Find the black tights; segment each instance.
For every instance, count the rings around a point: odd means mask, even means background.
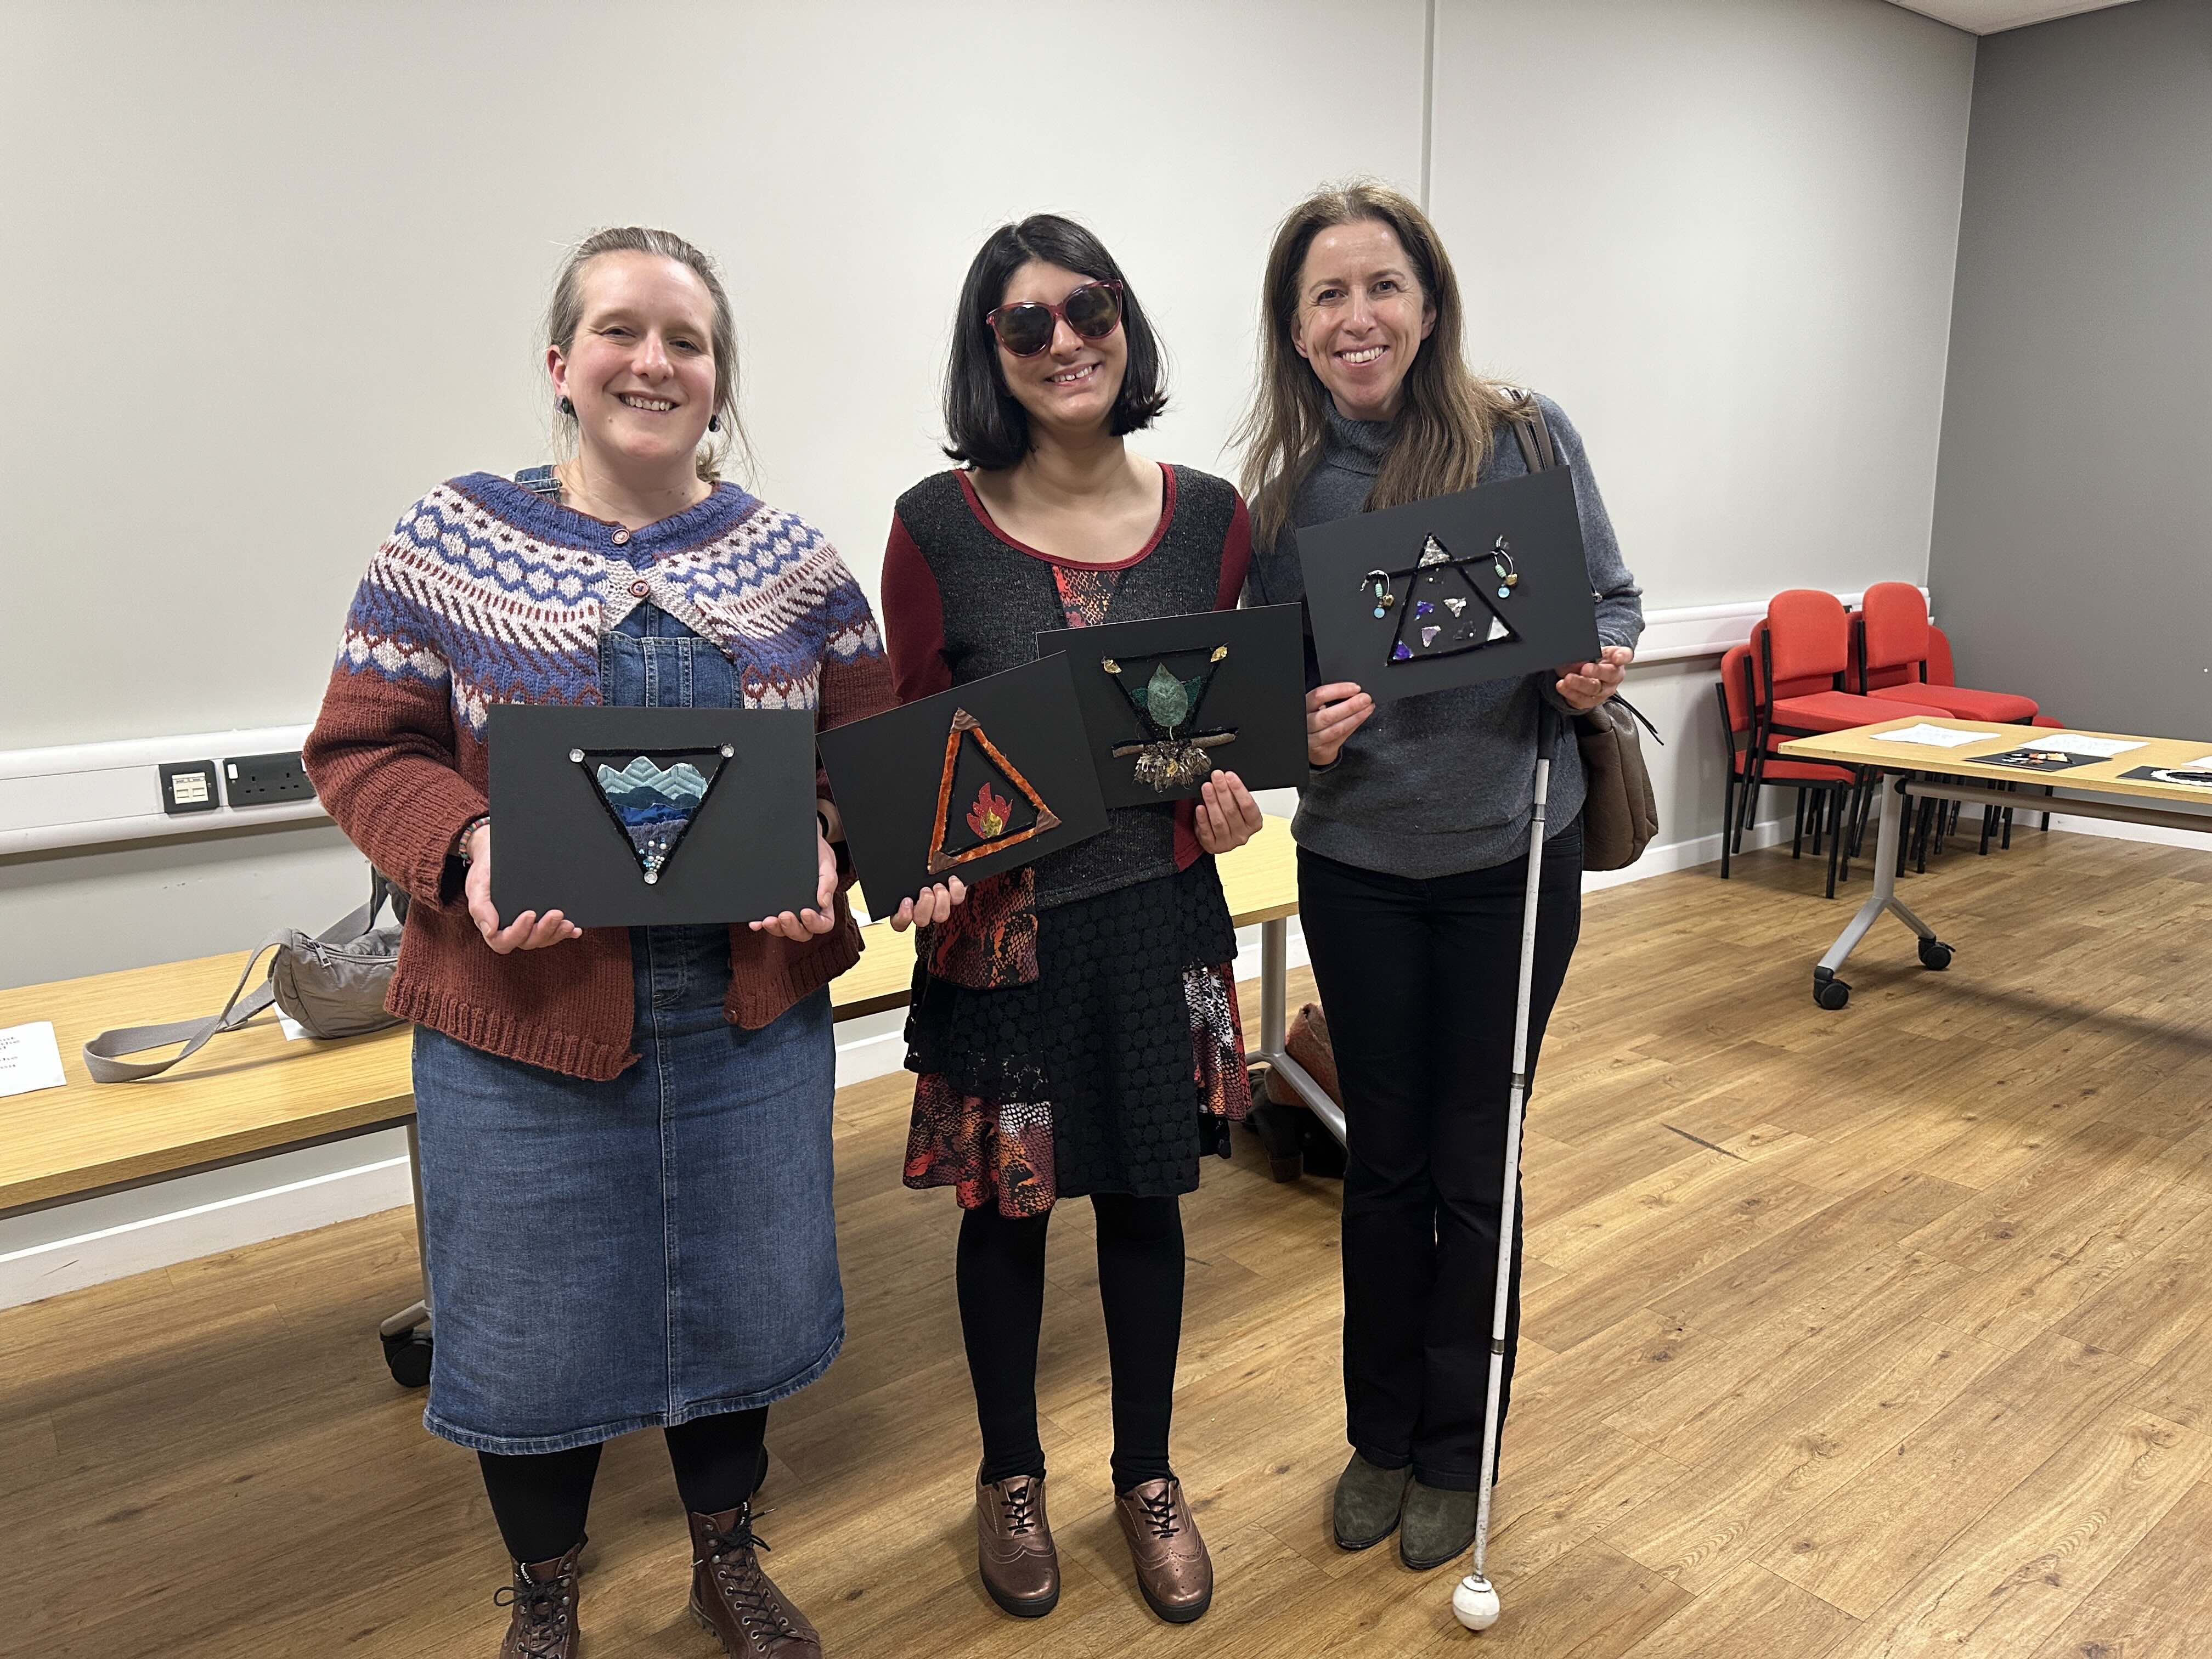
[[[521,1455],[478,1454],[494,1515],[512,1559],[534,1564],[565,1555],[583,1536],[588,1505],[603,1446],[598,1443],[556,1453]],[[710,1415],[664,1431],[678,1490],[688,1510],[697,1514],[718,1514],[746,1504],[756,1486],[768,1410],[762,1408]]]
[[[1183,1237],[1177,1198],[1099,1194],[1091,1197],[1097,1220],[1098,1273],[1112,1374],[1113,1482],[1118,1494],[1149,1480],[1170,1478],[1169,1437],[1184,1284]],[[987,1481],[1046,1472],[1036,1424],[1036,1376],[1045,1282],[1045,1246],[1049,1214],[1011,1220],[988,1206],[966,1211],[957,1242],[957,1280],[962,1322],[984,1448],[982,1478]]]

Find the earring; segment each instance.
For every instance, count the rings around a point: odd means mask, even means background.
[[[1518,574],[1505,538],[1502,534],[1497,538],[1491,553],[1495,575],[1501,584],[1496,591],[1500,599],[1510,598],[1511,591],[1518,584]]]
[[[577,412],[572,400],[564,395],[556,401],[556,408],[561,414],[573,419]]]
[[[720,427],[719,413],[710,416],[708,429],[710,433],[719,433]]]
[[[1379,569],[1370,569],[1361,580],[1359,586],[1364,589],[1371,584],[1375,592],[1375,605],[1371,614],[1379,619],[1395,605],[1395,596],[1389,586],[1389,574]]]

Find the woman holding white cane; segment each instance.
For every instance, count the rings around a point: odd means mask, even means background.
[[[1528,889],[1535,876],[1523,1075],[1530,1074],[1579,932],[1583,774],[1565,719],[1614,695],[1644,625],[1638,587],[1622,561],[1578,436],[1558,406],[1477,377],[1465,367],[1457,282],[1432,226],[1409,198],[1376,185],[1320,191],[1291,212],[1277,234],[1265,277],[1261,382],[1245,428],[1245,488],[1254,512],[1253,602],[1280,604],[1304,597],[1294,531],[1354,514],[1448,494],[1528,471],[1515,423],[1544,433],[1573,474],[1602,653],[1547,673],[1376,703],[1355,684],[1321,684],[1309,650],[1310,778],[1297,818],[1302,924],[1335,1048],[1349,1136],[1344,1196],[1345,1375],[1351,1459],[1334,1492],[1334,1530],[1341,1547],[1364,1550],[1399,1529],[1401,1559],[1417,1571],[1449,1563],[1474,1542],[1483,1479],[1496,1460],[1486,1403],[1498,1285],[1508,1289],[1497,1419],[1503,1425],[1518,1322],[1519,1215],[1516,1199],[1510,1263],[1500,1262]],[[1557,760],[1540,820],[1535,794],[1540,754]]]

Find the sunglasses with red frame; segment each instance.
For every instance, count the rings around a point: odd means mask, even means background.
[[[1000,344],[1011,356],[1024,358],[1037,355],[1050,345],[1058,323],[1064,320],[1080,338],[1095,341],[1110,336],[1121,321],[1121,283],[1115,281],[1089,282],[1071,290],[1057,306],[1024,301],[995,308],[984,319]]]

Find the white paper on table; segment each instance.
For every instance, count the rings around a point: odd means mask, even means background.
[[[1908,727],[1885,732],[1869,733],[1870,737],[1883,740],[1950,748],[1988,741],[1995,734],[1958,731],[1922,723]]]
[[[0,1030],[0,1097],[66,1085],[66,1081],[52,1022],[38,1021]]]
[[[2169,770],[2212,770],[2212,756],[2205,756],[2175,767],[2164,769]]]
[[[2081,734],[2061,732],[2034,738],[2020,746],[2028,750],[2059,752],[2108,758],[2145,746],[2143,741],[2100,738]]]
[[[287,1041],[304,1040],[307,1036],[305,1028],[288,1015],[279,1011],[276,1019]]]

